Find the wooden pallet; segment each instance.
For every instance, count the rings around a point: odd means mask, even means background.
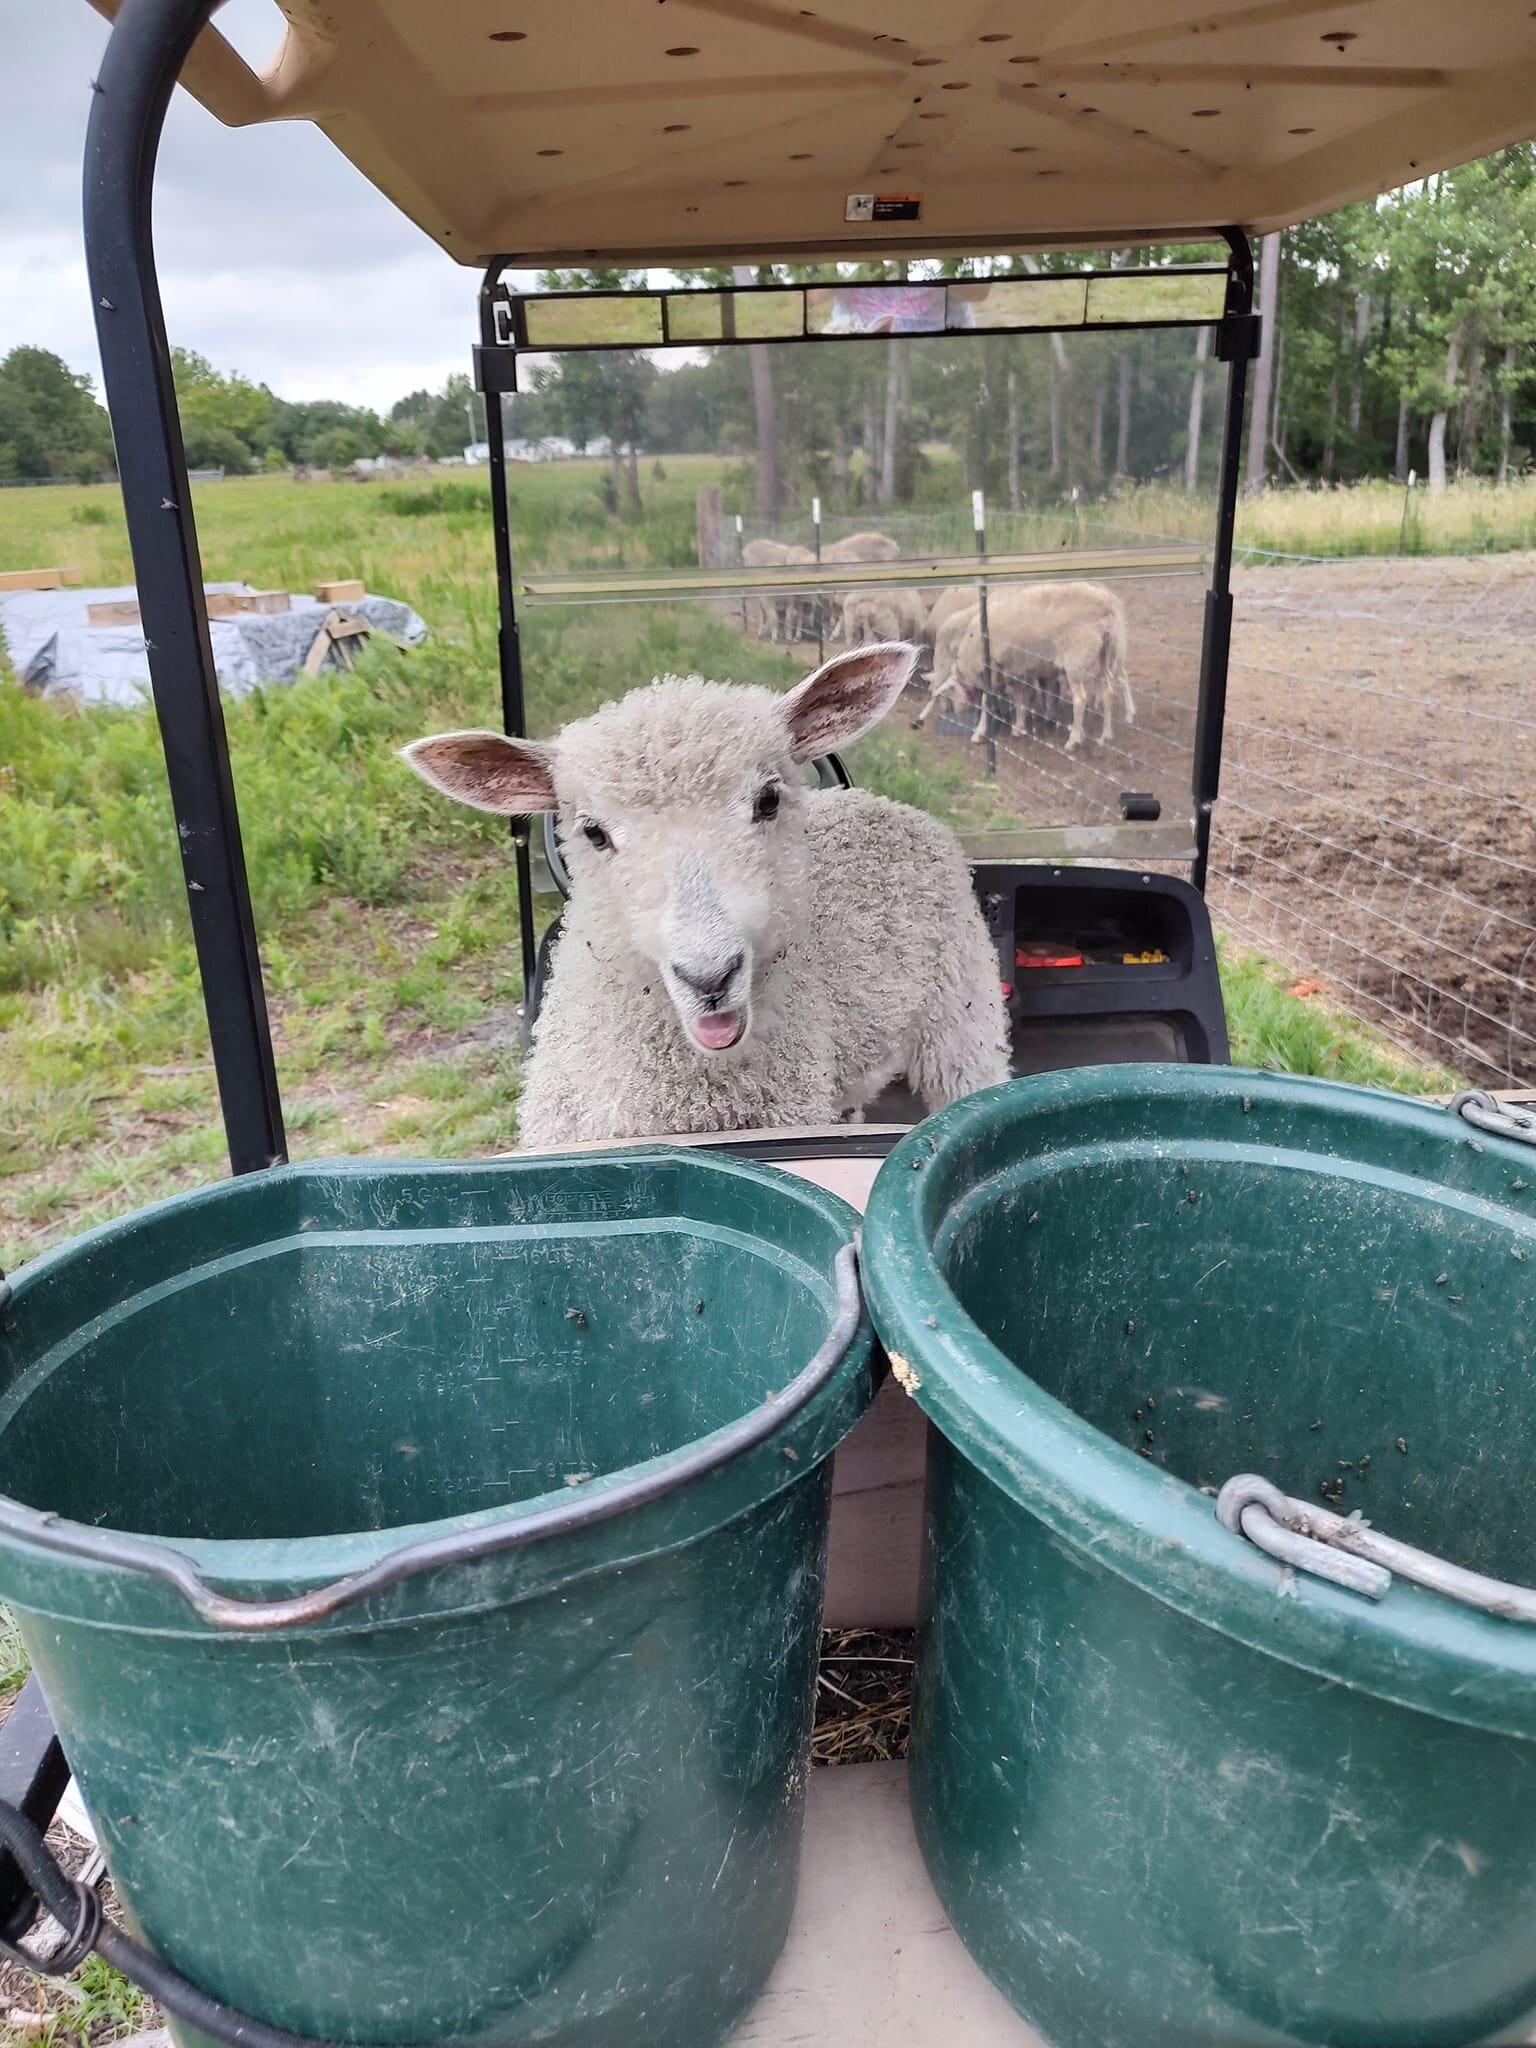
[[[0,591],[43,591],[79,587],[82,577],[78,569],[63,567],[0,571]]]
[[[223,620],[245,616],[285,614],[291,609],[291,599],[288,592],[281,590],[239,592],[205,592],[206,613],[210,620]],[[92,627],[118,627],[137,626],[142,623],[140,606],[137,600],[113,600],[87,604],[87,623]]]

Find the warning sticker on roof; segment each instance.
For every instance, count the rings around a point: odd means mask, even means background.
[[[851,194],[847,196],[845,206],[845,221],[850,223],[892,221],[916,221],[920,216],[920,197],[916,195]]]

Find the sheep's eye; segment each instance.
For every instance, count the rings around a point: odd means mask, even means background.
[[[780,784],[770,781],[760,789],[755,799],[753,809],[753,818],[756,823],[773,819],[777,814],[780,806],[781,794]]]
[[[611,838],[605,829],[595,821],[583,821],[581,829],[588,842],[595,848],[602,850],[610,848],[612,844]]]

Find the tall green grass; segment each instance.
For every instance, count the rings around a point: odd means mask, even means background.
[[[1222,942],[1219,949],[1233,1063],[1354,1084],[1430,1094],[1451,1093],[1463,1083],[1453,1070],[1415,1060],[1382,1036],[1342,1013],[1321,990],[1301,997],[1291,992],[1294,978],[1258,953]]]

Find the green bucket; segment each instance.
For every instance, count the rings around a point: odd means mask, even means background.
[[[870,1399],[872,1345],[852,1270],[853,1211],[795,1178],[686,1150],[459,1165],[331,1164],[275,1169],[160,1205],[80,1239],[19,1273],[0,1330],[0,1576],[131,1918],[165,1960],[222,2002],[298,2033],[361,2042],[549,2043],[569,2048],[701,2048],[722,2039],[759,1990],[783,1944],[795,1892],[834,1449]]]
[[[1536,1580],[1536,1152],[1440,1108],[1367,1091],[1226,1069],[1123,1066],[1056,1074],[991,1090],[946,1110],[905,1139],[880,1172],[865,1222],[864,1285],[893,1366],[931,1420],[925,1600],[912,1745],[913,1808],[925,1860],[953,1924],[985,1970],[1055,2048],[1433,2047],[1527,2038],[1536,2012],[1536,1629],[1396,1577],[1378,1599],[1315,1574],[1351,1565],[1329,1544],[1302,1544],[1303,1564],[1282,1563],[1219,1518],[1214,1493],[1238,1474],[1283,1489],[1305,1529],[1308,1503],[1500,1581]],[[1284,1544],[1296,1533],[1248,1510],[1231,1518]]]

